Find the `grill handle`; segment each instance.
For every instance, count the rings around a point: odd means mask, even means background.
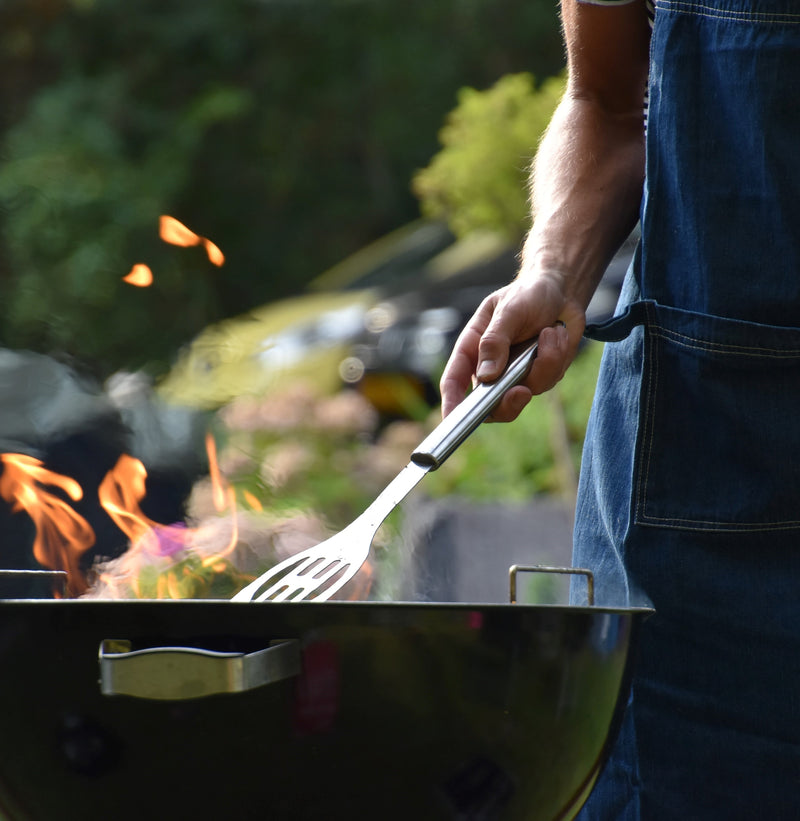
[[[293,640],[272,642],[269,647],[252,653],[221,652],[187,647],[157,647],[131,651],[131,642],[125,640],[103,640],[99,650],[100,680],[101,693],[108,696],[123,695],[152,700],[189,700],[213,695],[239,693],[297,676],[301,667],[299,641]]]
[[[586,595],[588,606],[594,606],[594,577],[592,571],[584,568],[566,567],[555,567],[539,565],[533,566],[520,565],[514,564],[509,569],[509,598],[511,604],[517,604],[517,575],[522,572],[539,573],[548,573],[562,575],[583,575],[586,580]]]

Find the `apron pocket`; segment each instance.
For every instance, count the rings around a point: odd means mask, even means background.
[[[634,483],[634,521],[641,525],[704,531],[751,531],[800,528],[800,427],[797,416],[800,405],[800,330],[763,325],[702,315],[644,302],[636,308],[644,314],[645,343]]]

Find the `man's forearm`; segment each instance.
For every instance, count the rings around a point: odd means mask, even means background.
[[[533,225],[524,246],[520,276],[563,276],[563,291],[585,308],[611,258],[635,225],[638,218],[644,175],[644,110],[625,114],[605,112],[594,100],[573,96],[569,91],[559,106],[538,150],[531,176],[531,196]]]

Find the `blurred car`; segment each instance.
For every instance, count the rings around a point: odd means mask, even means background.
[[[390,296],[375,303],[364,315],[364,329],[339,368],[342,377],[366,396],[381,413],[390,416],[422,416],[439,401],[438,382],[442,369],[459,333],[485,297],[514,278],[518,269],[518,250],[494,234],[474,234],[456,242],[428,261],[416,287]],[[587,310],[587,322],[598,322],[612,316],[638,237],[634,232],[611,262]]]
[[[400,228],[357,252],[312,281],[300,295],[264,305],[244,315],[209,326],[181,352],[170,374],[159,384],[159,396],[169,403],[212,410],[241,395],[260,395],[295,381],[307,381],[326,394],[348,386],[361,392],[386,417],[423,417],[438,400],[438,377],[458,334],[485,296],[510,281],[517,272],[518,248],[494,233],[476,233],[457,240],[444,223],[420,219]],[[611,316],[635,242],[632,236],[609,267],[588,311],[590,322]]]
[[[214,409],[241,395],[259,395],[292,381],[306,380],[327,393],[342,387],[339,365],[348,355],[354,340],[363,334],[367,312],[383,299],[408,289],[415,289],[427,262],[454,243],[455,238],[443,223],[417,220],[372,243],[312,281],[301,294],[259,307],[244,315],[223,321],[207,328],[180,353],[171,371],[159,386],[160,397],[169,403],[204,409]]]

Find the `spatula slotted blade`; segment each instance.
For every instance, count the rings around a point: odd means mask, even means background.
[[[529,371],[536,356],[538,344],[534,341],[516,358],[511,361],[501,377],[495,383],[478,385],[423,441],[413,453],[410,462],[359,517],[341,532],[314,547],[288,558],[263,574],[236,594],[232,601],[294,601],[308,599],[324,601],[334,594],[357,573],[368,556],[375,533],[388,515],[417,484],[428,471],[437,469],[481,423],[497,405],[506,391],[523,380]]]
[[[288,601],[302,599],[325,600],[334,594],[356,574],[369,554],[372,538],[365,544],[352,543],[353,549],[345,554],[346,543],[341,539],[347,535],[352,526],[314,547],[286,559],[246,586],[233,597],[232,601]]]
[[[286,559],[266,572],[235,595],[232,601],[293,601],[305,599],[325,601],[356,575],[368,557],[374,535],[387,516],[431,468],[410,463],[401,472],[360,516],[343,530],[320,544]]]

